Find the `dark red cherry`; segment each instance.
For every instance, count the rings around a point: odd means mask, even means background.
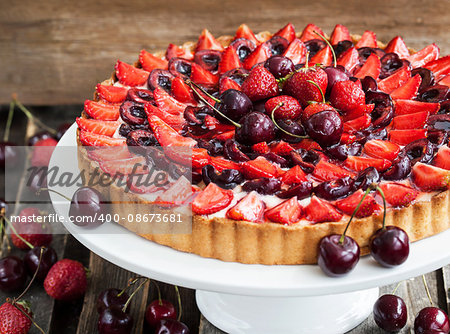
[[[45,190],[40,190],[43,188],[47,188],[47,180],[48,168],[46,167],[41,167],[43,168],[38,168],[35,172],[31,172],[26,180],[26,184],[28,188],[32,193],[37,195],[40,196],[47,196],[49,191]]]
[[[273,56],[279,55],[283,54],[289,45],[289,43],[284,37],[278,36],[274,36],[265,42],[269,47]]]
[[[402,329],[406,325],[407,319],[407,310],[405,302],[399,297],[395,295],[389,294],[385,294],[378,298],[376,302],[373,307],[373,315],[375,323],[382,329],[388,332],[396,332]]]
[[[370,116],[371,116],[373,124],[373,128],[377,129],[379,128],[383,128],[390,124],[394,115],[394,107],[393,102],[389,94],[379,91],[372,91],[370,90],[365,93],[365,98],[366,104],[375,104],[375,107]]]
[[[279,179],[273,178],[268,178],[262,177],[264,178],[255,179],[247,181],[242,185],[242,189],[247,192],[255,191],[261,194],[266,195],[272,195],[279,191],[281,188],[281,182]]]
[[[97,217],[99,217],[107,212],[106,207],[106,203],[103,196],[100,192],[95,189],[88,187],[81,187],[75,191],[70,204],[69,216],[74,224],[79,226],[86,227],[95,227],[101,225],[105,220],[93,220]]]
[[[405,178],[410,174],[411,170],[411,162],[407,155],[399,155],[393,162],[391,167],[385,172],[383,174],[383,178],[391,181],[404,179]]]
[[[132,316],[123,311],[122,309],[114,305],[102,311],[99,317],[98,326],[97,326],[99,334],[130,334],[133,327],[133,320]]]
[[[348,40],[338,42],[336,45],[333,45],[333,48],[337,57],[339,57],[342,53],[346,51],[350,48],[353,47],[353,43],[352,42]]]
[[[218,70],[218,66],[222,58],[222,52],[216,50],[212,50],[204,49],[206,50],[201,50],[196,52],[194,56],[194,62],[198,64],[205,69],[213,72]]]
[[[378,230],[370,239],[369,244],[370,253],[375,260],[383,266],[388,267],[393,267],[401,264],[405,262],[409,255],[409,238],[406,232],[401,228],[394,226],[387,226]]]
[[[46,278],[47,274],[50,269],[58,260],[56,252],[50,245],[45,247],[35,247],[27,252],[24,258],[24,262],[28,270],[29,275],[33,276],[39,266],[39,269],[35,279],[42,281]],[[41,248],[42,250],[42,259],[39,265],[39,261],[41,254]]]
[[[344,239],[342,243],[339,242],[342,235],[333,234],[325,237],[320,241],[319,246],[318,264],[323,271],[328,275],[334,277],[342,276],[349,273],[356,265],[359,261],[360,253],[360,249],[355,240],[348,236],[344,236]]]
[[[224,153],[224,156],[229,159],[236,162],[244,162],[250,160],[248,156],[242,152],[242,147],[232,139],[229,139],[225,141],[223,149]]]
[[[419,101],[437,103],[443,102],[449,98],[450,96],[450,88],[444,85],[436,84],[438,85],[431,86],[427,88],[421,93],[419,94],[418,99]]]
[[[428,125],[428,129],[431,130],[442,130],[448,132],[450,132],[450,114],[439,114],[435,115],[430,115],[427,123]]]
[[[174,305],[170,302],[166,300],[153,300],[147,307],[145,314],[145,318],[147,323],[151,328],[155,328],[159,323],[163,319],[176,319],[177,314]]]
[[[290,73],[292,73],[295,69],[293,62],[288,58],[280,55],[276,55],[269,58],[265,61],[264,66],[267,69],[273,74],[276,79],[281,78],[286,76]]]
[[[126,101],[122,103],[119,109],[120,113],[121,119],[128,124],[133,125],[141,125],[148,122],[146,113],[145,108],[143,104],[132,101]]]
[[[415,76],[416,74],[420,75],[422,80],[419,89],[419,93],[423,92],[427,87],[433,86],[435,82],[435,78],[433,72],[428,69],[421,67],[419,68],[413,69],[411,72],[411,76]]]
[[[205,184],[214,183],[220,187],[224,189],[232,189],[243,182],[244,178],[240,172],[240,171],[233,169],[226,169],[219,173],[217,171],[212,165],[207,165],[202,168],[202,174],[203,180]]]
[[[311,173],[313,172],[315,168],[315,164],[320,160],[320,157],[316,152],[312,151],[305,151],[307,150],[300,152],[292,151],[290,152],[290,156],[291,160],[294,165],[299,165],[305,173]]]
[[[442,130],[429,130],[427,135],[427,139],[437,147],[439,147],[443,145],[447,142],[448,138],[448,134],[446,131]]]
[[[229,78],[231,79],[240,85],[242,85],[242,84],[249,73],[249,71],[243,68],[235,68],[224,73],[219,80],[219,85],[221,84],[221,80],[224,78]]]
[[[330,110],[326,110],[315,114],[308,118],[305,123],[305,129],[308,135],[314,140],[322,147],[327,147],[332,146],[336,144],[340,141],[343,130],[343,124],[341,119],[339,115],[336,111]]]
[[[253,104],[246,94],[234,89],[229,89],[222,93],[220,97],[221,103],[216,103],[215,107],[226,116],[237,122],[245,115],[251,112],[253,108]],[[219,119],[223,119],[220,115],[216,115]]]
[[[376,183],[380,180],[380,176],[377,170],[373,167],[369,167],[364,170],[358,173],[355,177],[353,187],[354,185],[354,190],[356,190],[361,189],[365,191],[371,184]]]
[[[331,147],[326,148],[325,153],[330,157],[341,161],[345,161],[347,158],[349,154],[348,146],[344,144],[345,145],[340,145],[338,144]]]
[[[378,89],[378,85],[376,80],[370,76],[365,76],[361,81],[362,88],[364,92],[366,92],[370,90],[372,91],[376,91]]]
[[[404,147],[400,153],[400,155],[408,157],[411,161],[411,165],[414,166],[415,162],[420,162],[427,163],[432,160],[435,149],[435,145],[426,139],[420,139],[415,141],[414,141]]]
[[[207,149],[209,155],[214,156],[223,155],[224,148],[224,144],[223,142],[216,139],[207,140],[203,139],[198,139],[197,142],[199,148],[203,148]]]
[[[450,325],[448,316],[442,309],[435,307],[426,307],[419,312],[415,319],[414,324],[414,330],[416,334],[423,334],[427,331],[434,330],[439,330],[445,333],[449,333],[450,329]]]
[[[304,136],[306,135],[305,131],[300,121],[296,121],[289,119],[281,119],[276,121],[279,127],[280,127],[287,132],[284,132],[280,130],[278,132],[278,137],[283,140],[290,143],[295,143],[299,142],[303,139],[295,136]],[[292,134],[294,135],[289,135]]]
[[[449,114],[450,112],[450,99],[445,101],[441,103],[440,104],[440,108],[438,112],[438,114]]]
[[[154,101],[153,93],[149,90],[132,87],[128,90],[127,95],[125,100],[128,101],[132,101],[136,103],[140,103],[143,104]]]
[[[330,66],[325,68],[324,69],[324,70],[327,74],[328,79],[328,83],[326,93],[329,94],[331,93],[331,90],[334,86],[336,82],[349,80],[349,76],[345,73],[340,66],[338,67]]]
[[[185,59],[176,57],[174,57],[170,59],[168,66],[169,71],[175,76],[180,76],[186,78],[190,77],[191,73],[191,61],[189,61]]]
[[[147,130],[133,130],[128,133],[127,137],[126,142],[130,149],[132,151],[138,154],[145,154],[146,148],[150,146],[154,146],[158,144],[158,142],[152,132]]]
[[[237,141],[245,145],[252,145],[264,141],[269,142],[275,139],[276,132],[275,131],[275,126],[271,119],[265,114],[257,112],[252,112],[245,115],[240,121],[241,127],[237,128],[235,136]]]
[[[0,291],[10,292],[19,290],[23,288],[25,284],[27,278],[27,274],[24,262],[16,256],[8,256],[0,259]]]
[[[14,167],[18,164],[19,160],[19,158],[18,149],[15,148],[16,144],[9,142],[0,142],[0,169],[5,169],[5,167],[9,169]]]
[[[312,183],[308,181],[307,181],[300,183],[301,184],[291,186],[291,188],[284,190],[280,191],[275,195],[278,197],[284,199],[288,199],[293,197],[296,196],[298,200],[302,200],[303,199],[311,196],[313,188]]]
[[[309,40],[304,43],[308,52],[309,52],[309,57],[310,59],[319,51],[327,46],[326,41],[325,43],[322,39],[316,38],[318,39],[313,39]]]
[[[349,177],[346,177],[338,179],[329,181],[322,182],[313,188],[313,192],[319,197],[328,200],[335,200],[347,196],[351,193],[354,188],[354,181]]]
[[[27,144],[29,146],[34,146],[38,141],[46,139],[53,138],[53,136],[47,131],[42,131],[32,136],[28,139]]]
[[[151,91],[155,90],[156,88],[160,88],[165,90],[165,91],[169,92],[171,91],[171,87],[172,81],[175,77],[170,71],[166,70],[159,69],[155,69],[150,72],[148,79],[148,86]]]
[[[112,288],[101,291],[97,298],[96,307],[99,314],[103,312],[104,310],[113,306],[123,309],[126,303],[129,298],[129,295],[121,290]],[[129,306],[128,305],[127,312],[127,314],[129,310]]]
[[[247,39],[243,38],[238,38],[231,43],[230,46],[232,46],[236,51],[240,60],[243,61],[253,52],[256,47],[255,43]]]
[[[154,334],[189,334],[190,332],[188,327],[183,323],[179,321],[172,319],[162,319],[157,325],[155,329]]]
[[[400,68],[404,66],[404,63],[396,53],[386,53],[380,60],[381,64],[381,68],[380,79],[383,79],[389,76],[394,72]]]
[[[58,142],[66,132],[72,125],[71,123],[62,123],[57,129],[57,133],[55,137],[55,138]]]

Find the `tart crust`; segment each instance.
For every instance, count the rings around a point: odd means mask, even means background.
[[[119,221],[121,225],[130,231],[156,243],[181,251],[219,260],[249,264],[282,265],[311,264],[317,263],[318,245],[323,237],[330,234],[341,234],[347,223],[333,222],[306,225],[298,224],[288,226],[270,222],[258,223],[197,215],[192,216],[192,234],[146,234],[143,230],[142,224],[135,221]],[[398,226],[406,231],[411,242],[426,238],[444,231],[450,228],[450,189],[435,194],[427,201],[419,201],[409,206],[397,209],[388,209],[385,224]],[[113,183],[107,190],[103,187],[96,187],[111,203],[112,214],[117,214],[122,217],[135,216],[140,213],[139,209],[148,202],[137,194],[127,192]],[[375,231],[382,227],[382,213],[361,219],[354,219],[347,232],[360,246],[362,255],[369,254],[368,241]],[[89,173],[96,167],[79,140],[79,130],[77,130],[78,160],[79,168]],[[222,36],[217,39],[225,46],[231,42],[232,36]],[[262,32],[256,35],[259,40],[265,40],[271,37],[270,32]],[[114,72],[112,77],[101,84],[112,85],[116,80]],[[194,48],[196,43],[188,42],[182,46]],[[356,42],[361,38],[357,35],[352,35],[352,39]],[[158,52],[156,56],[163,56],[164,52]],[[130,205],[130,203],[137,203],[143,205]],[[385,47],[382,43],[378,42],[380,47]],[[83,111],[82,117],[88,117]],[[93,98],[98,98],[96,93]]]

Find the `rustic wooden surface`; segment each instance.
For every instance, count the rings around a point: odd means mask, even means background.
[[[38,105],[76,104],[91,96],[95,84],[110,76],[117,58],[130,63],[136,61],[139,50],[143,48],[153,51],[167,48],[168,42],[179,43],[196,39],[203,28],[208,28],[214,35],[233,34],[238,26],[245,22],[255,31],[267,30],[275,31],[288,22],[292,22],[300,32],[307,23],[315,23],[329,33],[336,23],[346,24],[352,33],[362,33],[366,28],[375,31],[380,40],[387,41],[398,34],[402,35],[409,46],[418,50],[434,41],[440,46],[443,54],[448,54],[450,50],[450,36],[447,31],[450,19],[449,0],[426,1],[418,0],[389,0],[367,1],[341,0],[337,1],[249,0],[198,1],[192,0],[128,0],[69,1],[55,0],[32,1],[2,0],[0,4],[0,63],[2,67],[0,74],[0,104],[9,102],[11,93],[17,92],[24,103]]]

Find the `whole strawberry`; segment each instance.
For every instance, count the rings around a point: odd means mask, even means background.
[[[294,120],[299,117],[302,110],[300,103],[294,98],[290,96],[286,95],[280,95],[282,96],[277,96],[270,99],[266,101],[265,106],[265,110],[268,115],[271,116],[273,110],[280,104],[282,105],[276,109],[274,115],[276,119],[289,119]]]
[[[310,117],[315,114],[325,110],[334,110],[334,109],[330,104],[326,103],[317,103],[313,102],[315,103],[310,103],[303,111],[301,114],[301,121],[304,123]]]
[[[68,259],[62,259],[53,265],[45,278],[44,285],[45,290],[49,296],[57,300],[61,300],[68,301],[77,299],[84,295],[87,287],[87,275],[84,267],[80,262]]]
[[[283,89],[284,93],[297,99],[301,104],[304,109],[307,106],[308,102],[321,102],[323,99],[321,92],[326,92],[328,81],[328,77],[325,71],[320,68],[314,67],[302,69],[286,80]],[[316,86],[308,81],[312,81],[318,85]]]
[[[250,99],[250,100],[255,101],[272,97],[278,95],[279,90],[277,81],[276,80],[272,73],[269,72],[265,67],[261,66],[257,66],[252,69],[248,76],[243,83],[241,87],[242,92],[246,94]]]
[[[330,101],[333,106],[341,111],[346,112],[356,108],[364,104],[365,102],[365,96],[364,92],[357,84],[350,80],[337,82],[333,87],[330,96]]]
[[[23,301],[15,302],[14,305],[8,299],[0,308],[0,334],[27,334],[31,327],[32,323],[30,319],[23,313],[17,308],[20,308],[24,312],[31,318],[32,314],[28,303]]]

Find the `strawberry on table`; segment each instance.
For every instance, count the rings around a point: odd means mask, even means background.
[[[292,23],[288,23],[288,24],[274,34],[274,36],[280,36],[284,38],[290,43],[296,38],[295,28]]]
[[[421,67],[426,64],[439,58],[439,55],[440,51],[437,45],[433,43],[412,55],[406,58],[410,63],[413,69],[416,68]]]
[[[378,48],[376,34],[372,31],[366,30],[361,37],[361,39],[357,42],[356,47],[358,49],[363,47]]]
[[[197,195],[192,204],[192,209],[195,214],[205,215],[212,214],[221,210],[227,207],[232,201],[234,196],[232,190],[223,189],[219,187],[213,183],[209,183],[207,187]]]
[[[307,50],[305,45],[304,44],[301,40],[296,38],[289,44],[288,48],[284,51],[283,56],[284,56],[290,59],[294,64],[294,65],[298,64],[302,62],[306,55]]]
[[[120,83],[133,87],[136,86],[140,86],[144,85],[147,81],[149,74],[150,73],[142,69],[137,68],[124,62],[118,61],[115,66],[115,72],[118,79]]]
[[[290,96],[286,95],[281,95],[269,99],[265,104],[265,109],[266,113],[270,116],[272,115],[272,111],[281,103],[282,105],[275,111],[274,115],[276,119],[289,119],[293,120],[297,119],[300,115],[302,110],[300,103],[294,98]]]
[[[96,89],[97,92],[100,97],[101,98],[106,101],[112,103],[117,103],[122,102],[124,101],[126,97],[128,92],[128,88],[125,87],[108,85],[97,84]]]
[[[261,43],[245,60],[243,66],[245,69],[249,70],[255,65],[262,62],[266,61],[271,55],[271,51],[269,45],[266,43]]]
[[[31,311],[29,303],[24,301],[12,302],[8,300],[0,307],[0,333],[5,334],[27,334],[32,326],[32,322],[30,319],[33,315]],[[29,317],[24,314],[25,312]]]
[[[231,219],[236,220],[243,220],[252,222],[256,222],[260,221],[263,217],[265,208],[265,204],[260,198],[257,192],[252,191],[243,198],[234,206],[228,210],[226,216]]]
[[[69,301],[77,299],[83,296],[87,287],[87,279],[85,267],[80,262],[68,259],[62,259],[53,265],[47,275],[44,282],[44,288],[48,295],[54,299],[58,300]]]
[[[86,146],[121,146],[126,145],[126,140],[122,138],[114,138],[89,132],[84,131],[80,131],[79,138],[82,144]]]
[[[270,209],[265,212],[265,217],[271,221],[277,223],[288,225],[294,224],[301,218],[303,210],[296,197],[290,199],[285,201]]]
[[[396,36],[389,42],[385,49],[386,54],[387,53],[395,53],[401,58],[405,58],[409,57],[410,54],[408,49],[401,36]]]
[[[339,42],[344,41],[352,41],[348,28],[343,25],[339,24],[337,24],[334,29],[331,35],[330,39],[330,43],[333,45],[337,45]]]
[[[330,97],[330,101],[333,106],[338,109],[344,112],[349,111],[358,107],[365,104],[365,95],[363,90],[351,80],[346,81],[342,81],[335,83],[332,89]]]
[[[450,170],[450,148],[447,146],[441,146],[435,156],[432,163],[435,166],[443,169]]]
[[[306,219],[310,221],[315,223],[332,222],[336,222],[341,220],[343,215],[339,212],[336,209],[333,205],[325,200],[320,199],[314,195],[311,198],[311,202],[305,208],[305,213]]]
[[[223,51],[223,47],[214,37],[207,29],[204,29],[199,37],[196,48],[195,52],[202,50],[208,49],[213,50]]]
[[[395,105],[395,115],[399,115],[412,114],[419,112],[426,111],[431,115],[437,113],[440,107],[440,103],[431,103],[412,100],[397,99],[394,103]]]
[[[444,190],[450,188],[450,170],[448,170],[418,162],[414,166],[412,169],[411,177],[415,185],[421,190],[425,191],[429,191]]]
[[[78,127],[84,131],[91,132],[93,133],[107,136],[112,137],[117,129],[121,125],[121,121],[107,121],[91,119],[77,117],[76,122]]]
[[[417,74],[417,75],[414,76],[410,78],[401,86],[397,88],[393,91],[390,94],[392,99],[396,100],[397,99],[405,99],[407,100],[415,98],[419,90],[419,88],[422,82],[421,76]]]
[[[140,53],[139,58],[139,62],[144,70],[150,72],[154,69],[167,69],[168,67],[168,61],[164,59],[157,57],[143,49]]]
[[[400,151],[400,146],[392,142],[385,140],[372,139],[368,141],[364,144],[364,150],[363,148],[364,153],[371,157],[385,159],[392,161],[397,157]]]
[[[259,100],[272,97],[277,95],[279,90],[278,88],[278,84],[273,74],[268,71],[265,67],[261,66],[256,66],[250,73],[243,83],[241,88],[243,93],[244,93],[253,101]]]
[[[343,212],[348,215],[352,215],[358,205],[363,197],[364,193],[360,188],[359,190],[346,198],[339,200],[335,203],[336,207]],[[372,215],[376,210],[378,212],[379,206],[372,194],[368,194],[365,198],[357,212],[356,211],[355,217],[360,218],[366,217]]]
[[[400,183],[390,182],[385,183],[381,183],[379,186],[383,192],[385,196],[386,202],[395,207],[402,207],[407,205],[416,199],[419,194],[417,190],[409,186]]]
[[[107,121],[115,121],[119,119],[120,113],[119,109],[121,104],[108,104],[100,102],[90,101],[92,100],[86,100],[84,104],[84,110],[91,118]]]

